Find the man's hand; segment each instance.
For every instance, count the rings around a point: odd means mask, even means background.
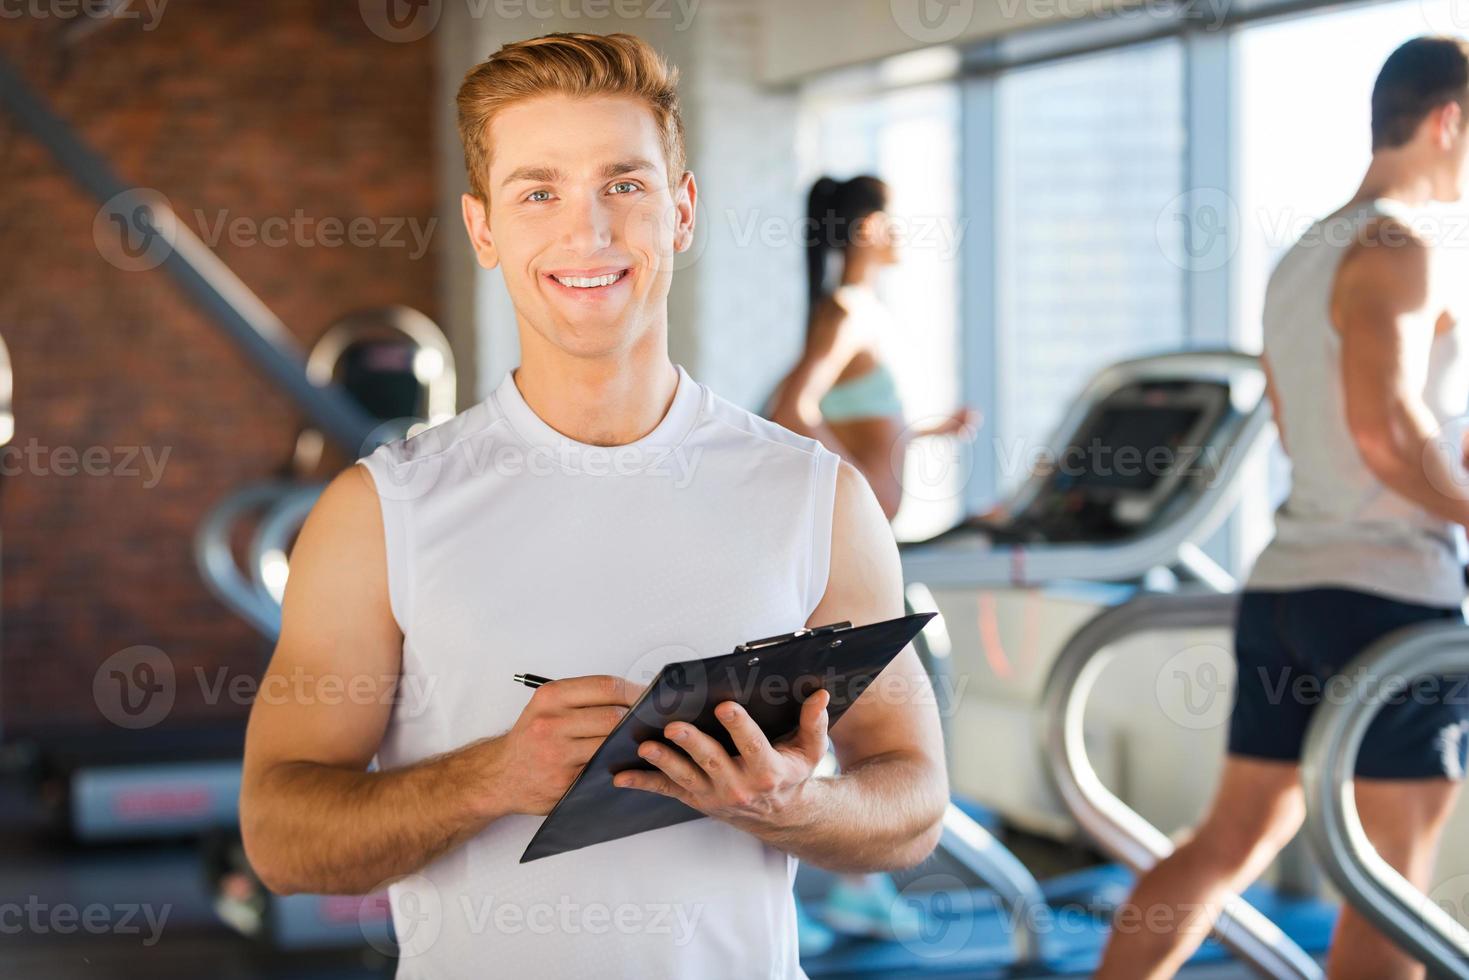
[[[539,687],[503,740],[502,760],[491,780],[497,794],[508,800],[512,812],[539,815],[548,814],[587,762],[643,691],[641,686],[622,678],[609,675],[590,675],[552,681]]]
[[[803,701],[798,731],[774,746],[746,711],[733,701],[718,704],[715,714],[733,738],[739,754],[732,758],[719,741],[683,721],[667,725],[664,734],[678,749],[653,740],[641,743],[638,754],[657,768],[658,772],[625,771],[614,778],[615,786],[640,789],[672,797],[708,815],[751,832],[775,830],[801,821],[802,805],[813,772],[826,751],[830,694],[822,689]]]

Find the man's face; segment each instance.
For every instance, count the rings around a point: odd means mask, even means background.
[[[666,304],[675,253],[688,247],[692,239],[695,188],[691,174],[682,174],[671,189],[657,124],[650,109],[633,98],[547,95],[512,104],[498,113],[490,125],[489,208],[467,195],[464,202],[466,224],[482,266],[500,267],[520,319],[553,345],[575,356],[597,357],[628,348],[666,323]]]

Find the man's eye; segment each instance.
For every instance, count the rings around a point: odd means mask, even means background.
[[[630,193],[638,190],[638,183],[631,181],[620,181],[612,184],[611,191],[614,193]]]
[[[531,192],[526,199],[532,201],[545,201],[550,200],[551,196],[549,191],[543,189]]]

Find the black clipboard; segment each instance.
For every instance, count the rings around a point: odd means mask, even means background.
[[[714,707],[730,699],[742,705],[773,742],[786,737],[798,728],[801,701],[822,686],[830,692],[829,721],[832,726],[936,613],[920,613],[858,627],[843,622],[742,643],[729,654],[665,665],[615,729],[610,733],[537,830],[520,859],[522,863],[706,816],[677,800],[642,790],[619,788],[611,782],[616,773],[630,769],[655,769],[636,753],[639,743],[652,739],[664,741],[663,730],[671,722],[684,721],[717,738],[733,755],[734,747],[726,729],[714,716]]]

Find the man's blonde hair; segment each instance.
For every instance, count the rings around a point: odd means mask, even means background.
[[[678,74],[647,42],[628,34],[554,33],[506,45],[467,73],[457,94],[458,127],[464,150],[469,183],[473,194],[488,205],[489,197],[487,183],[490,162],[489,127],[497,111],[516,101],[548,94],[579,96],[620,95],[640,99],[650,108],[660,131],[662,146],[671,185],[681,177],[686,167],[683,127],[676,90]]]

